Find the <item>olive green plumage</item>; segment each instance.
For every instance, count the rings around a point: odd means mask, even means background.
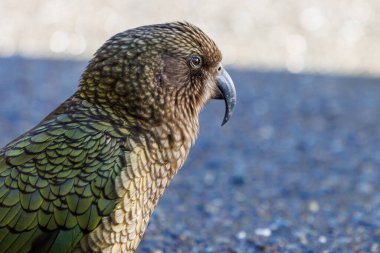
[[[72,238],[73,242],[65,241],[61,246],[67,247],[67,252],[71,251],[82,234],[93,230],[99,224],[101,217],[109,215],[114,208],[116,196],[114,183],[114,179],[125,165],[123,163],[126,150],[119,141],[123,139],[123,133],[114,129],[110,123],[97,119],[88,113],[97,113],[99,119],[101,110],[85,102],[74,106],[78,110],[74,113],[62,114],[44,122],[40,125],[6,146],[0,153],[0,230],[1,252],[27,252],[32,245],[34,240],[45,239],[51,236],[63,236]],[[74,235],[64,231],[60,234],[47,234],[48,231],[54,231],[58,229],[73,229]],[[40,243],[35,243],[34,248],[40,247]],[[58,252],[53,250],[48,252]]]
[[[221,55],[215,44],[198,28],[190,24],[177,22],[136,28],[115,35],[99,49],[83,74],[78,91],[34,128],[10,143],[0,150],[0,252],[134,252],[139,244],[153,210],[168,184],[185,160],[198,131],[198,113],[205,103],[211,98],[223,98],[226,103],[225,123],[231,114],[235,101],[235,93],[232,81],[220,65]]]

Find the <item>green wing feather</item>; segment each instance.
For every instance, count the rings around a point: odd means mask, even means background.
[[[102,217],[110,214],[114,207],[116,196],[114,185],[114,180],[124,166],[124,151],[121,147],[120,139],[109,134],[111,128],[109,123],[87,119],[82,115],[70,115],[64,114],[49,119],[0,150],[0,252],[71,252],[82,236],[97,227]]]

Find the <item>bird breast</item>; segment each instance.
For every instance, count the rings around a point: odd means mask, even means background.
[[[126,145],[132,148],[125,152],[125,168],[115,180],[116,191],[119,197],[116,207],[112,214],[108,217],[104,217],[101,224],[93,231],[81,240],[81,247],[84,252],[134,252],[139,244],[154,208],[170,181],[185,161],[194,138],[189,134],[188,130],[174,131],[172,127],[165,126],[164,128],[158,128],[141,135],[138,141],[130,139]]]

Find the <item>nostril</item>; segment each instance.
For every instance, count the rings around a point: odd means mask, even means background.
[[[221,71],[222,67],[220,65],[217,70],[220,71]]]

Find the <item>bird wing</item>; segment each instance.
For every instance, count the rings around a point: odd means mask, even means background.
[[[41,124],[6,146],[0,153],[0,252],[70,252],[84,234],[95,229],[98,225],[102,217],[110,214],[115,205],[116,194],[114,184],[114,180],[124,167],[126,150],[121,147],[120,139],[109,135],[110,124],[103,121],[92,121],[81,120],[71,115],[62,114]]]

